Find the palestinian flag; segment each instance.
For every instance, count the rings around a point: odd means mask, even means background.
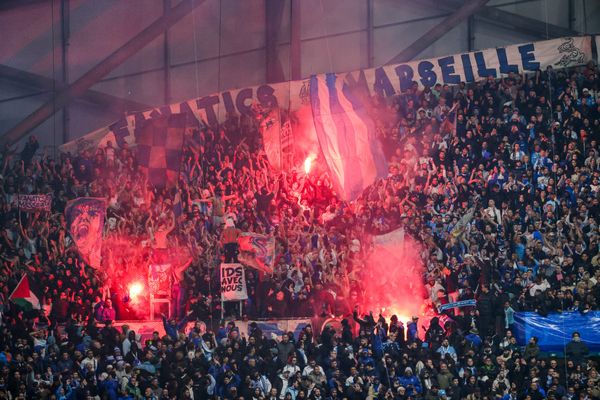
[[[9,295],[9,300],[11,300],[16,304],[26,310],[37,309],[37,310],[41,309],[40,301],[38,297],[31,288],[27,275],[23,275],[17,286],[10,296]]]

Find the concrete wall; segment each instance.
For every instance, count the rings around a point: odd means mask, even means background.
[[[220,90],[260,84],[266,81],[265,0],[207,0],[171,29],[166,37],[161,35],[95,85],[93,89],[122,98],[150,105],[160,105],[204,95]],[[165,0],[65,0],[69,11],[69,41],[65,43],[67,61],[64,67],[62,60],[63,44],[61,36],[61,0],[46,0],[0,12],[0,63],[54,79],[60,84],[65,72],[70,83],[162,15]],[[384,64],[418,37],[440,22],[452,11],[431,6],[432,1],[372,0],[372,61],[368,58],[368,0],[301,0],[301,73],[304,78],[313,73],[351,70]],[[525,0],[520,1],[492,0],[489,5],[554,24],[590,33],[600,32],[600,2],[588,0]],[[82,101],[73,101],[64,116],[62,111],[34,131],[45,145],[60,144],[64,138],[72,139],[112,122],[127,110],[126,106],[112,110]],[[45,91],[0,79],[0,135],[52,97],[52,90]],[[538,39],[475,17],[472,22],[472,49],[478,49]],[[419,59],[469,50],[468,23],[464,22],[420,54]],[[278,47],[285,78],[290,79],[290,20],[291,0],[282,0],[284,4]],[[573,21],[569,21],[569,3],[571,3]],[[174,7],[179,0],[169,0]]]

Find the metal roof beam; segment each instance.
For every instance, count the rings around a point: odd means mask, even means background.
[[[431,29],[424,34],[390,60],[387,64],[392,64],[409,61],[413,59],[448,32],[482,8],[490,0],[475,0],[468,1],[463,4],[454,12],[443,20],[442,22]]]
[[[10,83],[42,91],[55,91],[62,90],[63,86],[58,82],[50,78],[5,65],[0,65],[0,80],[4,80]],[[120,113],[124,111],[142,111],[150,108],[153,106],[142,103],[108,94],[99,91],[88,89],[78,98],[87,102],[109,109],[110,111]]]
[[[537,19],[506,11],[494,6],[484,6],[476,13],[476,17],[498,26],[501,26],[507,29],[516,30],[540,39],[580,35],[580,33],[574,30],[553,24],[547,24],[543,21]],[[452,10],[460,7],[466,3],[464,0],[421,0],[424,5],[445,11]]]
[[[162,34],[198,6],[203,4],[205,0],[182,0],[176,7],[172,8],[170,12],[163,15],[138,34],[68,86],[59,91],[55,97],[48,101],[11,129],[0,138],[0,143],[14,144],[50,117],[57,111],[61,109],[73,99],[82,95],[91,87],[101,79],[143,48],[158,36]]]

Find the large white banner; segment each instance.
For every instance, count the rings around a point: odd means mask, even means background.
[[[463,82],[473,82],[515,73],[531,72],[549,67],[562,68],[585,64],[592,59],[591,36],[568,37],[544,41],[532,42],[434,58],[338,74],[350,85],[362,86],[372,94],[377,93],[389,97],[399,94],[411,87],[415,81],[420,87],[427,86],[432,87],[439,83],[453,85]],[[108,136],[120,145],[126,142],[130,144],[135,143],[136,126],[141,126],[143,120],[174,113],[189,113],[197,123],[213,126],[225,120],[228,113],[252,115],[251,106],[256,102],[265,107],[274,107],[289,108],[294,111],[309,103],[309,78],[303,80],[269,84],[229,90],[186,101],[131,114],[123,118],[105,129]],[[85,147],[91,143],[102,143],[97,136],[102,136],[99,130],[90,134],[93,138],[81,138],[60,147],[61,152],[78,148],[72,142],[78,142]]]
[[[564,68],[584,64],[592,59],[591,42],[591,36],[584,37],[564,38],[508,46],[411,62],[350,73],[351,79],[358,82],[363,78],[371,92],[379,93],[387,97],[400,93],[410,88],[415,81],[420,87],[427,86],[432,87],[439,83],[453,85],[463,82],[472,82],[485,80],[489,77],[498,78],[513,73],[533,72],[539,69],[544,70],[550,66],[554,68]],[[364,78],[360,76],[364,72]]]
[[[236,301],[248,299],[246,284],[244,267],[238,263],[222,263],[220,269],[221,297],[222,301]]]

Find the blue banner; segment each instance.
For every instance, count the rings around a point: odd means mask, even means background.
[[[456,308],[474,306],[476,306],[476,301],[475,299],[469,299],[471,300],[466,300],[440,305],[438,308],[440,313],[441,312],[449,309]]]
[[[280,338],[284,334],[288,332],[293,332],[295,340],[297,340],[300,334],[305,327],[311,323],[311,319],[282,319],[278,320],[254,321],[261,330],[264,336],[270,339],[272,334],[273,334]],[[241,332],[245,332],[249,335],[250,334],[249,325],[252,321],[236,321],[236,326],[238,326]]]
[[[566,346],[571,340],[573,332],[579,332],[581,336],[581,340],[589,347],[590,351],[600,351],[600,311],[596,311],[583,314],[576,312],[570,312],[551,314],[545,317],[533,312],[520,312],[515,314],[515,325],[513,330],[520,345],[525,345],[530,338],[534,336],[538,338],[538,344],[543,351],[558,351],[563,352]]]

